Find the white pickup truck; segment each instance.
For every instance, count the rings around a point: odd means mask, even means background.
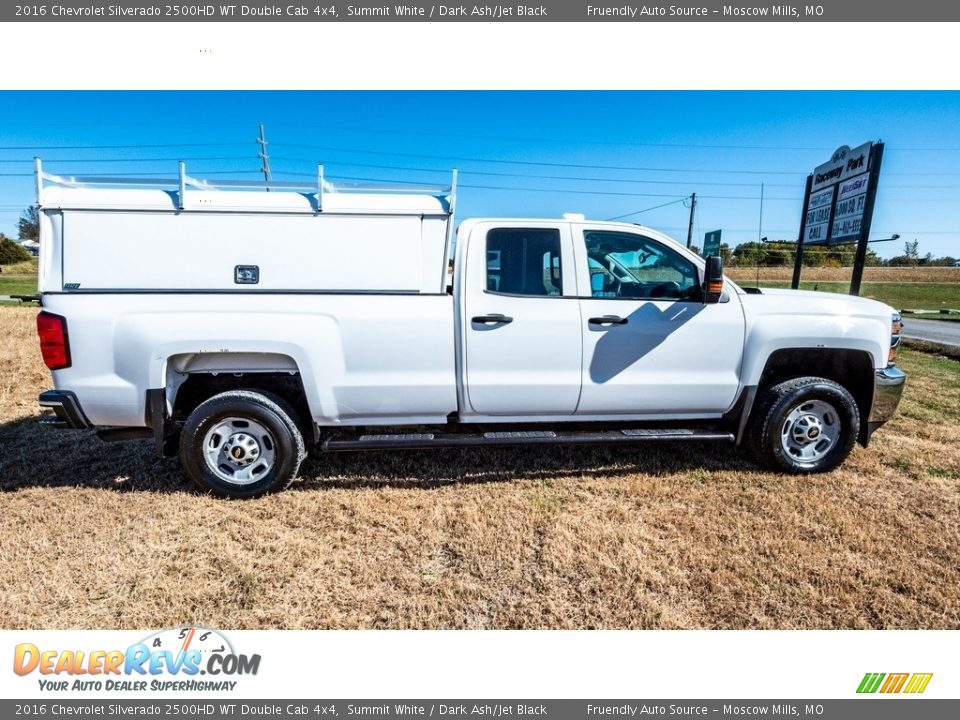
[[[719,257],[702,258],[660,233],[639,225],[589,221],[578,215],[555,219],[471,219],[454,232],[455,176],[451,188],[417,189],[332,186],[320,172],[313,188],[209,183],[181,174],[171,181],[71,178],[48,175],[37,162],[37,187],[40,210],[39,331],[42,353],[57,389],[42,393],[39,404],[55,412],[41,421],[53,427],[94,428],[104,441],[151,436],[162,455],[178,454],[189,476],[203,489],[222,496],[251,497],[290,486],[308,449],[326,452],[400,448],[704,441],[744,444],[764,466],[802,474],[833,469],[893,415],[906,377],[895,366],[901,319],[890,306],[857,297],[781,290],[745,290],[723,276]]]

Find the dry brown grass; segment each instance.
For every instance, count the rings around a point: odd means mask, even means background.
[[[906,282],[929,283],[960,283],[960,268],[948,267],[865,267],[863,277],[863,282],[891,282],[902,283]],[[852,267],[804,267],[801,278],[805,281],[838,281],[849,282],[852,272]],[[760,281],[791,281],[793,272],[792,267],[760,267]],[[752,281],[757,279],[757,267],[727,267],[725,271],[729,277],[736,281]]]
[[[191,492],[174,461],[155,458],[148,442],[104,445],[87,432],[43,432],[36,427],[36,393],[49,385],[33,339],[33,311],[13,308],[0,311],[0,534],[0,626],[8,628],[152,628],[188,622],[231,628],[960,628],[960,364],[906,351],[903,363],[913,376],[898,419],[878,434],[869,450],[858,449],[842,470],[823,476],[800,478],[758,472],[731,448],[515,450],[325,456],[309,459],[294,490],[257,501],[223,502]]]

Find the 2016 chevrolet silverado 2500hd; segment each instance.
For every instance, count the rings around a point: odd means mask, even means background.
[[[188,474],[201,487],[218,495],[249,498],[290,485],[306,452],[495,445],[709,441],[744,444],[763,465],[795,474],[830,470],[891,417],[906,378],[895,366],[901,318],[885,304],[856,297],[780,290],[745,291],[723,276],[719,257],[702,258],[651,228],[566,216],[562,219],[471,219],[453,232],[454,181],[449,189],[332,187],[319,171],[315,188],[275,186],[268,192],[241,184],[210,185],[185,174],[172,181],[63,178],[46,174],[37,161],[41,246],[39,264],[41,348],[56,389],[41,394],[40,404],[55,411],[42,422],[55,427],[94,428],[104,440],[151,436],[162,455],[178,454]]]

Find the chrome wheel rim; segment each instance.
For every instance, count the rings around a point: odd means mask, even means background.
[[[798,405],[789,412],[783,424],[781,434],[781,444],[787,455],[799,461],[810,463],[822,460],[838,442],[841,430],[840,418],[836,410],[830,403],[820,400],[811,400]]]
[[[231,417],[218,421],[205,433],[203,446],[205,462],[209,470],[221,480],[234,485],[247,485],[258,481],[265,477],[274,466],[276,455],[276,444],[272,435],[266,427],[258,422],[248,418]]]

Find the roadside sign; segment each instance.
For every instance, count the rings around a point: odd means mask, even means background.
[[[860,235],[864,213],[866,208],[867,191],[869,186],[869,173],[864,173],[838,183],[838,196],[830,236],[834,242],[850,238],[855,241]]]
[[[721,239],[721,230],[716,230],[705,233],[702,254],[703,257],[707,257],[715,255],[719,255]]]
[[[835,188],[831,186],[810,195],[806,205],[806,219],[804,235],[802,241],[809,244],[825,241],[829,234],[828,230],[830,226],[830,216]]]
[[[825,187],[831,186],[854,175],[868,171],[873,142],[867,142],[853,149],[843,145],[835,151],[830,161],[817,166],[813,172],[814,180],[811,190],[815,192]]]
[[[791,287],[796,290],[799,286],[805,245],[822,245],[857,244],[849,293],[859,295],[869,240],[870,230],[884,148],[883,142],[867,142],[854,148],[842,146],[835,151],[830,160],[820,165],[807,177],[800,228]]]
[[[855,148],[842,146],[835,151],[830,160],[816,167],[810,176],[804,202],[804,212],[801,224],[800,243],[804,245],[827,245],[858,242],[869,223],[865,221],[868,209],[872,210],[872,196],[875,192],[879,168],[874,157],[878,148],[882,147],[882,143],[867,142]]]

